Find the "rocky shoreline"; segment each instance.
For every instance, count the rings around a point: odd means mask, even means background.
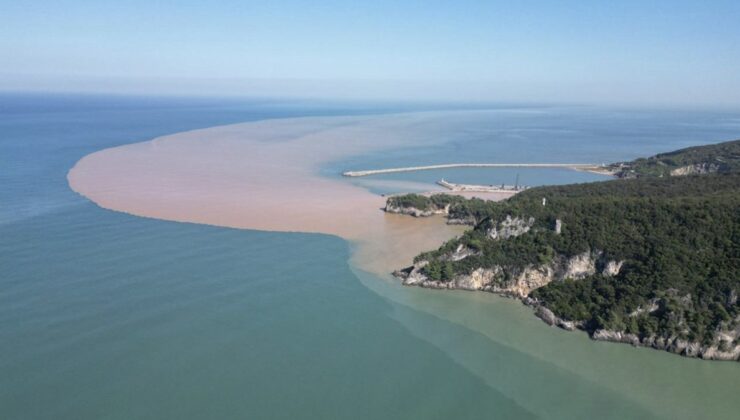
[[[572,240],[574,228],[582,228],[579,220],[568,219],[567,213],[537,211],[549,204],[547,198],[534,197],[534,208],[527,211],[511,210],[488,213],[481,212],[481,202],[476,202],[469,206],[464,202],[441,195],[426,197],[410,194],[388,198],[385,212],[421,217],[445,215],[448,223],[474,226],[474,235],[467,239],[448,243],[438,250],[419,255],[413,265],[394,272],[404,285],[443,290],[455,289],[487,292],[518,299],[533,308],[534,314],[546,323],[570,331],[583,330],[594,340],[623,343],[666,351],[684,356],[712,360],[740,361],[740,315],[733,312],[704,310],[723,320],[708,327],[709,331],[696,330],[697,321],[691,317],[698,314],[694,293],[701,293],[674,286],[659,290],[660,294],[643,292],[643,300],[630,295],[632,312],[609,310],[608,315],[616,317],[602,320],[584,308],[577,312],[572,303],[551,291],[575,286],[562,285],[566,280],[572,282],[601,280],[606,284],[619,282],[634,271],[634,261],[625,258],[623,252],[614,252],[614,245],[604,240],[589,242],[589,246],[575,246],[570,249],[549,247],[536,258],[520,258],[519,255],[534,252],[526,239],[512,242],[523,248],[509,248],[509,259],[493,258],[490,249],[507,249],[503,243],[523,235],[534,235],[542,240],[555,242],[562,238]],[[673,166],[666,176],[698,175],[719,172],[721,168],[712,162]],[[613,171],[610,175],[622,178],[637,177],[643,161],[607,165],[599,169]],[[729,294],[713,295],[727,301],[721,305],[737,305],[738,295],[733,288]],[[605,288],[611,303],[618,301],[613,288]],[[604,299],[602,292],[585,291],[589,296]],[[590,222],[611,223],[591,215]],[[613,192],[629,196],[629,192],[613,188]],[[579,304],[591,302],[586,298],[575,298]],[[650,324],[665,321],[665,325]],[[647,187],[655,189],[654,182]]]
[[[648,347],[658,350],[663,350],[683,356],[700,358],[706,360],[736,361],[740,360],[740,346],[736,346],[734,349],[723,351],[717,345],[709,346],[675,337],[667,337],[651,336],[641,338],[637,335],[619,331],[600,329],[589,332],[582,323],[576,323],[564,320],[555,315],[547,308],[539,304],[536,300],[529,298],[521,300],[527,305],[535,308],[535,315],[548,325],[559,327],[569,331],[580,329],[587,332],[592,340],[630,344],[634,346]]]
[[[568,331],[583,330],[594,340],[628,344],[662,350],[683,356],[699,358],[706,360],[740,361],[740,345],[727,349],[721,349],[718,344],[707,345],[678,338],[654,336],[642,337],[622,331],[600,329],[589,331],[582,322],[570,321],[558,317],[549,309],[536,300],[528,296],[531,291],[554,280],[555,272],[552,268],[531,268],[523,271],[511,285],[502,287],[493,283],[493,279],[500,274],[500,269],[478,269],[466,276],[458,276],[447,282],[428,280],[420,270],[429,262],[421,261],[409,267],[391,273],[401,280],[403,285],[442,290],[460,290],[489,292],[503,296],[518,299],[524,304],[533,308],[535,315],[548,325],[555,326]],[[574,269],[592,266],[592,261],[586,261],[585,256],[578,256],[567,262],[558,277],[574,273]],[[604,270],[613,269],[614,265],[606,264]],[[465,255],[459,248],[455,253],[459,256]]]
[[[472,219],[466,219],[450,218],[450,208],[452,204],[446,204],[443,206],[437,206],[432,204],[429,208],[421,209],[411,206],[405,206],[395,205],[388,202],[382,210],[388,213],[406,215],[414,217],[428,217],[438,215],[446,216],[446,223],[450,225],[468,225],[472,226],[477,222]]]
[[[433,207],[426,209],[420,209],[415,207],[405,206],[398,206],[390,204],[386,204],[385,208],[383,210],[388,213],[408,215],[414,217],[429,217],[435,215],[448,215],[449,213],[450,204],[448,204],[443,207]]]
[[[624,262],[606,259],[599,250],[576,255],[569,258],[558,256],[547,264],[526,267],[516,272],[502,267],[478,268],[466,275],[458,275],[446,281],[432,280],[425,275],[423,270],[430,262],[425,260],[417,261],[413,265],[391,273],[406,285],[442,290],[454,290],[483,291],[518,299],[528,306],[532,307],[536,316],[549,325],[570,331],[583,330],[594,340],[628,344],[662,350],[684,356],[712,360],[740,361],[740,344],[733,347],[721,346],[722,341],[708,345],[679,338],[675,336],[667,337],[653,335],[642,337],[627,332],[602,329],[590,330],[583,322],[566,320],[558,317],[551,310],[529,295],[534,290],[555,281],[562,281],[567,278],[577,280],[596,273],[606,276],[618,276]],[[505,240],[529,232],[535,222],[533,218],[526,219],[508,216],[491,227],[488,233],[489,237],[496,240]],[[449,205],[442,207],[423,210],[411,207],[388,206],[384,209],[388,212],[423,217],[434,215],[449,215]],[[459,261],[477,253],[461,245],[444,257],[447,261]],[[731,343],[740,336],[738,329],[727,333],[726,342]],[[447,220],[452,224],[475,224],[470,220]],[[557,220],[552,229],[559,235],[562,224]],[[654,306],[643,311],[654,311],[658,307]]]

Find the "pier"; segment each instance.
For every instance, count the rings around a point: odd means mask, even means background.
[[[496,193],[504,192],[507,193],[514,193],[526,190],[529,187],[517,184],[515,185],[485,185],[463,184],[458,184],[449,182],[444,179],[438,180],[437,184],[450,190],[456,192],[473,192]]]
[[[342,173],[343,176],[350,177],[360,177],[381,174],[418,171],[442,169],[461,168],[562,168],[585,171],[591,171],[601,173],[604,171],[603,165],[578,163],[455,163],[451,164],[445,164],[407,167],[356,171],[347,171]]]

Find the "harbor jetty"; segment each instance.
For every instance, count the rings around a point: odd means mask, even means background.
[[[350,177],[360,177],[381,174],[418,171],[457,168],[563,168],[584,171],[591,171],[599,173],[604,173],[604,165],[576,163],[453,163],[451,164],[444,164],[420,166],[394,168],[353,171],[347,171],[342,173],[343,176]]]
[[[450,190],[456,192],[474,192],[497,193],[503,192],[508,193],[514,193],[526,190],[529,187],[517,184],[515,185],[485,185],[463,184],[458,184],[449,182],[444,179],[438,180],[437,184]]]

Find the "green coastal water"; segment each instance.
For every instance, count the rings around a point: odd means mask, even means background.
[[[467,370],[484,380],[487,385],[522,405],[540,418],[735,418],[737,411],[738,368],[732,363],[711,363],[679,357],[643,348],[592,341],[584,334],[576,334],[547,326],[534,316],[529,309],[517,301],[489,294],[458,291],[443,293],[425,289],[413,294],[405,293],[395,282],[378,282],[375,276],[357,272],[364,285],[401,304],[394,317],[418,337],[442,349]],[[419,322],[415,315],[418,310],[439,319],[433,323]]]
[[[160,222],[113,214],[96,221],[94,207],[32,219],[3,230],[3,238],[16,246],[2,248],[4,275],[16,278],[3,292],[3,418],[196,418],[241,415],[281,418],[314,418],[447,417],[469,405],[488,411],[496,409],[510,416],[527,415],[526,410],[485,387],[481,380],[453,363],[444,352],[415,337],[389,316],[393,306],[358,283],[347,265],[348,249],[340,239],[318,235],[281,235]],[[464,398],[448,392],[448,380],[471,393]],[[73,238],[64,233],[72,227],[76,233]]]
[[[68,190],[64,176],[75,160],[95,150],[193,128],[261,118],[383,111],[377,107],[351,108],[271,103],[224,104],[122,99],[12,97],[0,100],[0,182],[0,419],[199,418],[431,419],[466,418],[736,418],[740,405],[735,395],[740,385],[740,370],[737,363],[703,362],[631,346],[592,342],[584,335],[547,327],[518,302],[482,293],[441,292],[400,286],[395,282],[359,271],[351,264],[353,245],[331,236],[244,231],[138,218],[101,209]],[[631,118],[647,139],[653,126],[656,137],[667,140],[671,129],[676,143],[729,137],[740,128],[740,120],[725,113],[690,114],[671,127],[676,116],[657,113],[650,122],[632,115],[617,117],[611,112],[595,113],[586,122],[579,113],[553,109],[557,117],[523,118],[480,123],[478,131],[495,126],[507,135],[573,115],[559,124],[585,127],[576,136],[592,158],[635,149],[634,138],[618,128]],[[409,153],[401,149],[385,156],[368,156],[332,165],[394,166]],[[537,160],[557,149],[534,137],[529,159]],[[427,153],[448,155],[467,139],[461,135]],[[593,146],[597,132],[620,144]],[[479,134],[474,134],[469,147],[484,150]],[[391,179],[429,182],[412,174]],[[506,143],[491,141],[490,150],[500,150]],[[548,175],[527,174],[534,184]],[[645,142],[637,152],[659,146]],[[557,126],[549,133],[559,139]]]

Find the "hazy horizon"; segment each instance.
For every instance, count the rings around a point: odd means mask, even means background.
[[[214,5],[188,1],[169,4],[98,2],[63,1],[35,3],[33,7],[18,3],[4,5],[5,25],[0,30],[0,91],[68,92],[207,96],[256,96],[370,100],[568,102],[647,105],[739,105],[740,99],[740,4],[728,1],[712,2],[711,6],[690,2],[656,1],[646,5],[636,1],[597,5],[571,1],[545,5],[530,1],[511,4],[504,2],[375,2],[371,4],[336,2],[306,3],[289,1],[266,4],[230,1]]]

